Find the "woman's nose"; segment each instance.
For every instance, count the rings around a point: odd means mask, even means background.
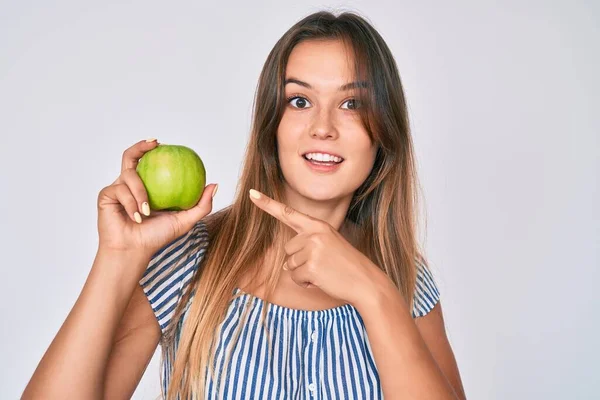
[[[337,138],[338,134],[333,117],[329,111],[325,110],[322,110],[315,116],[315,120],[311,128],[311,137],[322,139],[333,138],[331,139]]]

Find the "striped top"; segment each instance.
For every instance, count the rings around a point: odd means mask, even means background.
[[[208,377],[205,394],[205,399],[382,399],[383,395],[374,359],[362,318],[355,308],[349,304],[325,310],[311,311],[292,309],[266,302],[235,288],[225,318],[219,326],[215,358],[218,376],[215,382]],[[187,233],[165,246],[153,256],[140,282],[163,332],[171,321],[176,306],[203,257],[208,245],[208,234],[204,222],[200,221]],[[423,265],[419,265],[412,318],[425,316],[439,300],[440,294],[429,270]],[[162,389],[166,393],[172,370],[173,354],[166,356],[161,368],[164,383]],[[176,328],[175,345],[177,349],[182,326],[187,316],[191,298]],[[248,316],[236,342],[233,334],[241,321],[245,306],[249,307]],[[270,341],[265,334],[260,318],[263,307],[268,307],[266,320]],[[229,355],[226,366],[224,355]]]

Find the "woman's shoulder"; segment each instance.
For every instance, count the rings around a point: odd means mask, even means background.
[[[422,317],[428,314],[433,309],[440,299],[440,292],[437,285],[431,270],[429,266],[422,257],[418,257],[416,261],[416,277],[414,295],[413,318]]]
[[[207,250],[209,242],[209,234],[206,221],[200,220],[187,232],[164,246],[153,255],[139,283],[147,297],[161,328],[164,333],[169,325],[177,305],[194,276]]]

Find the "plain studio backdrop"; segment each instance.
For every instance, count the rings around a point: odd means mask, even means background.
[[[441,291],[449,337],[470,399],[589,399],[598,397],[599,319],[598,273],[600,238],[599,151],[600,69],[600,6],[594,1],[549,2],[413,1],[286,2],[114,1],[105,2],[49,1],[0,2],[0,208],[0,243],[2,255],[0,399],[17,399],[81,291],[97,249],[96,202],[98,191],[118,177],[122,151],[138,140],[156,136],[162,143],[183,144],[195,149],[205,161],[208,183],[220,183],[214,209],[220,209],[232,201],[250,128],[251,106],[260,70],[275,41],[302,16],[321,9],[357,11],[368,18],[385,38],[395,56],[407,95],[420,178],[424,193],[422,241]],[[159,351],[157,351],[133,398],[150,400],[159,394]]]

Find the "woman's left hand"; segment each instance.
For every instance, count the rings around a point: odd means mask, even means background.
[[[291,276],[295,283],[305,288],[312,286],[317,287],[330,296],[339,299],[355,306],[366,297],[368,298],[376,287],[376,282],[382,280],[382,275],[387,276],[362,253],[355,248],[334,228],[327,222],[311,217],[272,199],[257,191],[259,198],[250,197],[257,206],[294,230],[299,234],[286,243],[285,250],[288,258],[283,268],[291,272]]]

